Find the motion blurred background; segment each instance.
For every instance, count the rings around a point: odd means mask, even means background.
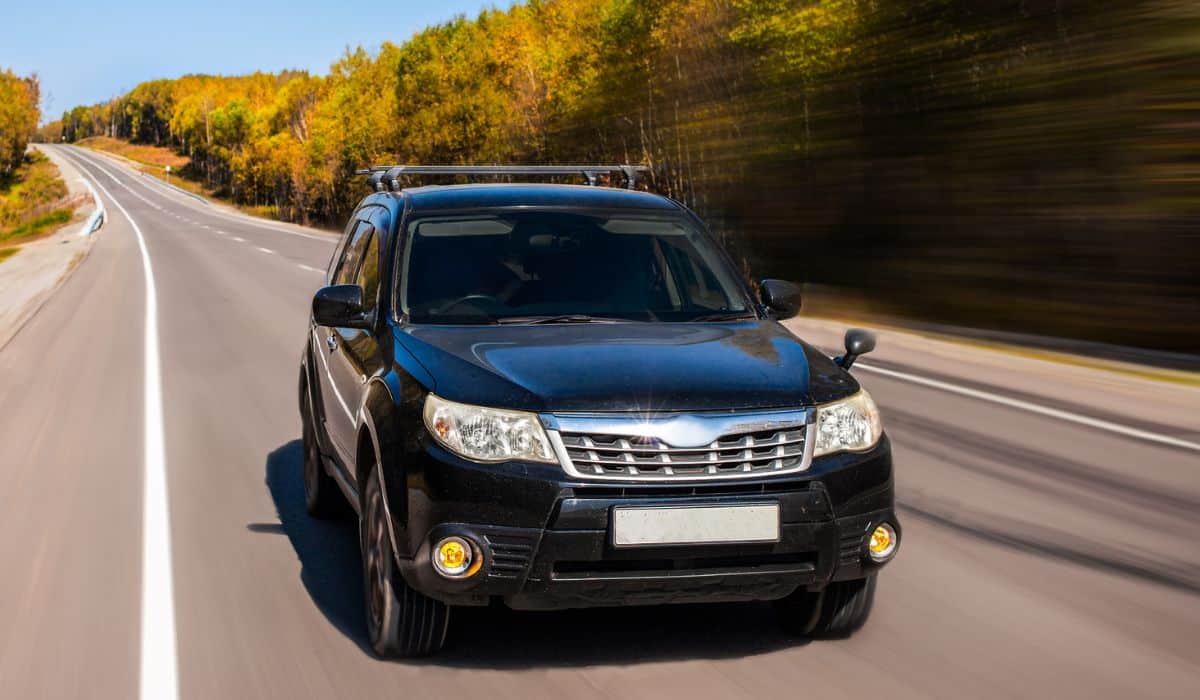
[[[655,169],[651,187],[695,207],[756,273],[813,283],[831,308],[1194,353],[1200,321],[1200,4],[1187,0],[534,0],[424,29],[402,44],[348,51],[323,77],[297,71],[229,78],[198,76],[148,82],[109,102],[71,109],[39,133],[48,142],[110,137],[172,149],[176,170],[208,191],[286,220],[337,225],[362,194],[353,169],[384,162],[456,163],[607,161],[647,162]]]
[[[478,13],[485,0],[351,4],[325,0],[122,0],[7,2],[0,15],[0,562],[0,697],[136,697],[140,670],[157,666],[138,652],[139,625],[158,624],[138,584],[143,541],[172,542],[180,691],[184,698],[447,696],[483,686],[491,697],[720,698],[804,693],[823,698],[1200,697],[1200,549],[1188,535],[1200,527],[1200,10],[1197,0],[521,0]],[[574,161],[648,162],[654,170],[646,186],[684,201],[709,221],[753,279],[774,276],[806,283],[805,312],[787,327],[827,354],[839,354],[848,318],[879,329],[879,349],[853,369],[879,403],[896,456],[897,498],[906,544],[882,580],[872,622],[851,640],[807,644],[780,633],[768,605],[607,609],[533,615],[492,608],[463,612],[455,647],[435,661],[380,664],[366,651],[358,527],[352,521],[320,522],[305,515],[295,357],[335,236],[238,215],[222,203],[283,220],[337,230],[366,190],[355,169],[378,163],[561,163]],[[171,507],[167,524],[138,520],[154,423],[161,423]],[[161,345],[162,415],[153,422],[139,388],[154,371],[141,343]],[[1069,351],[1046,354],[962,337],[1013,338]],[[94,236],[80,233],[101,202],[110,216]],[[153,175],[208,199],[202,203],[143,175]],[[138,321],[153,297],[157,323]]]

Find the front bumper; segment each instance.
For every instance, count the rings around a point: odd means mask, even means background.
[[[890,449],[886,437],[868,453],[837,455],[816,460],[804,474],[741,481],[698,484],[592,484],[569,479],[557,465],[480,465],[461,460],[430,443],[422,446],[418,469],[407,472],[407,512],[403,523],[396,521],[400,569],[408,583],[421,592],[453,605],[483,605],[498,597],[515,609],[538,609],[683,602],[712,602],[780,599],[798,588],[819,589],[831,582],[868,576],[883,566],[868,559],[865,539],[874,526],[885,520],[900,528],[894,512]],[[616,506],[740,505],[778,502],[780,509],[780,537],[778,542],[616,548],[611,545],[610,516]],[[453,534],[477,542],[484,566],[467,580],[449,580],[434,572],[429,555],[434,543]]]

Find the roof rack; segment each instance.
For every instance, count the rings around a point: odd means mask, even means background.
[[[649,172],[648,166],[622,165],[389,165],[355,171],[357,175],[368,175],[367,185],[375,192],[400,190],[399,177],[406,175],[432,175],[505,176],[524,175],[535,176],[578,175],[584,177],[589,185],[597,185],[599,176],[619,173],[624,177],[626,189],[634,189],[640,173]]]

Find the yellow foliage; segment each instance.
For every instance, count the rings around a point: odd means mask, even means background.
[[[22,161],[27,144],[32,140],[39,121],[39,86],[36,76],[25,78],[18,77],[10,70],[0,70],[0,180],[7,179]]]

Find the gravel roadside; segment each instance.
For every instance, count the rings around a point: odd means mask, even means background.
[[[78,209],[71,221],[49,236],[22,245],[18,252],[0,263],[0,350],[9,342],[86,256],[96,235],[79,236],[83,220],[92,211],[90,206]],[[89,193],[80,173],[72,164],[50,149],[38,149],[57,166],[71,196]]]

